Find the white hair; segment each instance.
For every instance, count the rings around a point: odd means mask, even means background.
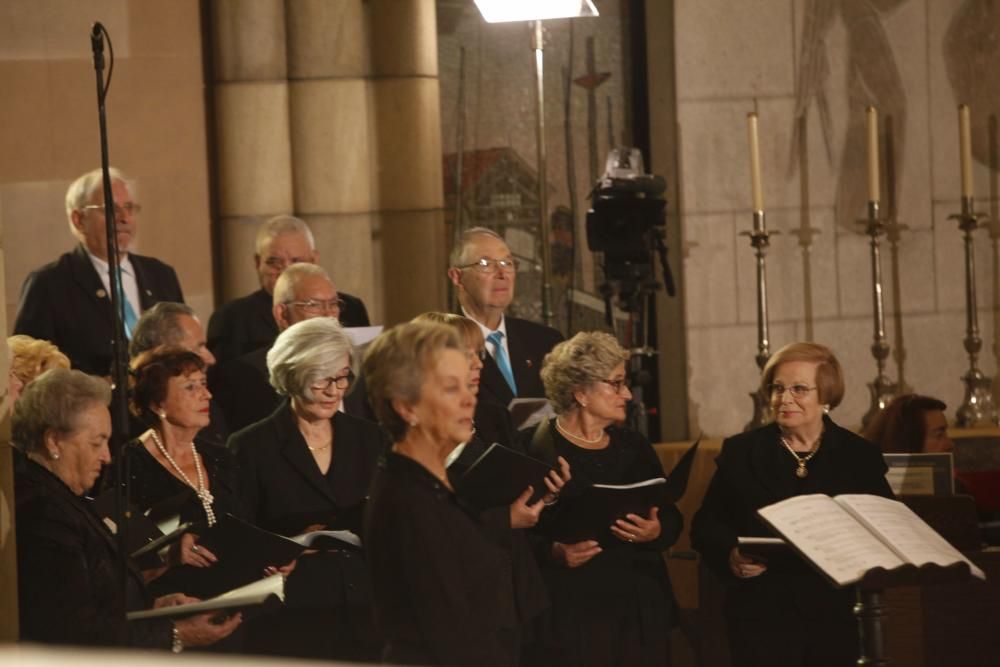
[[[326,270],[315,264],[299,262],[291,265],[282,272],[275,284],[272,305],[285,304],[295,300],[295,292],[299,282],[307,277],[314,276],[322,277],[333,285],[332,280]]]
[[[450,254],[449,260],[451,268],[457,268],[468,264],[470,258],[467,257],[468,248],[477,237],[484,236],[491,237],[502,242],[506,245],[506,241],[501,235],[494,231],[485,227],[471,227],[460,234],[458,241]]]
[[[291,326],[279,335],[266,356],[270,383],[279,394],[294,397],[300,397],[310,401],[314,399],[310,386],[325,378],[332,377],[340,370],[336,365],[342,356],[347,355],[348,365],[354,370],[354,348],[350,338],[336,319],[323,317],[301,321]]]
[[[258,256],[262,256],[266,245],[279,236],[286,234],[298,233],[304,236],[311,250],[315,250],[315,240],[312,232],[307,223],[301,219],[290,215],[277,215],[262,223],[257,232],[255,243],[255,252]]]
[[[92,199],[94,195],[103,185],[103,170],[99,168],[78,177],[68,188],[65,198],[65,209],[71,232],[78,238],[82,239],[82,235],[73,224],[71,214],[75,211],[82,211],[84,206]],[[134,193],[133,183],[118,169],[114,167],[109,167],[109,175],[112,182],[119,181],[125,184],[130,192]]]

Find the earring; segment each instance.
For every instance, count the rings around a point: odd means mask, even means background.
[[[409,421],[409,425],[412,427],[416,427],[418,423],[418,419],[414,417]]]
[[[60,457],[60,453],[56,450],[54,450],[50,452],[50,457],[54,460],[58,460]]]
[[[158,415],[161,420],[165,420],[166,418],[166,412],[162,410],[161,410]]]
[[[824,414],[829,414],[830,410],[831,409],[829,404],[824,404],[822,408]]]

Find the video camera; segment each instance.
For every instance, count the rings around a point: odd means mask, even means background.
[[[638,148],[619,147],[609,151],[604,175],[591,193],[592,207],[587,214],[586,223],[588,247],[593,252],[603,252],[605,278],[613,283],[623,298],[644,287],[643,283],[653,280],[654,252],[660,251],[668,294],[674,295],[674,284],[665,260],[665,248],[663,244],[666,222],[666,200],[661,196],[666,187],[664,177],[645,173],[642,153]]]

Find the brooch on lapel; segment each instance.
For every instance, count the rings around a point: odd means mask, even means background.
[[[103,289],[98,289],[96,292],[96,296],[99,298],[106,298],[107,296],[107,292]]]

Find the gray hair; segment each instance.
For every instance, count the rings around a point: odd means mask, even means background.
[[[302,398],[311,401],[315,398],[309,386],[327,377],[332,377],[339,369],[335,364],[345,354],[353,373],[355,362],[354,348],[350,338],[336,319],[323,317],[302,321],[293,325],[280,334],[267,354],[267,363],[270,383],[279,394]]]
[[[298,233],[304,235],[311,250],[315,250],[315,241],[313,233],[306,222],[299,218],[289,215],[277,215],[262,223],[257,232],[255,243],[255,253],[259,256],[263,255],[265,245],[275,238],[285,234]]]
[[[141,353],[163,345],[178,345],[183,337],[184,332],[179,322],[181,316],[195,317],[195,311],[186,304],[174,302],[159,302],[143,313],[137,322],[129,346],[129,358],[134,359]]]
[[[273,296],[273,304],[277,305],[287,303],[295,300],[295,291],[299,281],[310,276],[318,276],[324,278],[332,284],[333,282],[326,270],[315,264],[300,262],[287,267],[281,274],[275,284]]]
[[[628,359],[628,353],[611,334],[604,332],[580,332],[569,339],[558,344],[544,357],[541,373],[546,395],[557,415],[565,414],[578,407],[574,394],[607,377],[617,366]]]
[[[470,258],[467,257],[467,251],[472,242],[476,237],[483,236],[488,236],[496,239],[502,242],[506,245],[506,241],[501,235],[494,231],[485,227],[478,226],[467,229],[461,233],[456,244],[452,250],[449,257],[449,266],[453,268],[457,268],[468,264]]]
[[[71,433],[76,429],[78,416],[87,409],[96,404],[107,406],[111,398],[111,387],[103,380],[76,370],[57,368],[44,372],[26,386],[15,405],[12,420],[12,440],[25,452],[39,451],[43,448],[45,433],[51,429],[64,433]]]
[[[102,169],[98,168],[78,177],[68,188],[65,198],[65,208],[67,217],[72,233],[79,238],[80,234],[72,223],[72,213],[83,209],[96,193],[103,185],[103,174]],[[131,193],[134,186],[121,171],[114,167],[109,167],[109,175],[112,182],[119,181],[126,184]]]

